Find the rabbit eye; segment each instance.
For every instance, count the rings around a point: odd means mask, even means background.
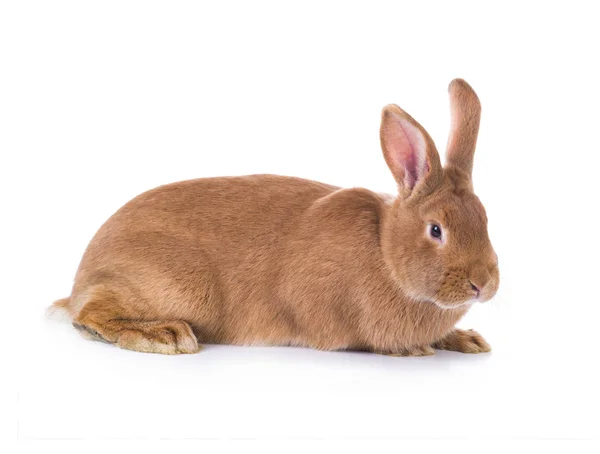
[[[441,239],[442,235],[442,230],[440,226],[436,224],[432,224],[430,227],[430,234],[433,238],[440,239]]]

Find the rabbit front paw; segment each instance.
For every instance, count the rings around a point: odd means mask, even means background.
[[[464,353],[482,353],[491,351],[491,347],[479,333],[471,329],[468,330],[456,329],[443,338],[433,343],[433,348],[441,350],[446,350]]]

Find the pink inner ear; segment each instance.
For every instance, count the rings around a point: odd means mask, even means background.
[[[414,188],[417,182],[428,172],[429,168],[426,159],[426,145],[425,140],[421,131],[407,120],[395,115],[388,129],[388,145],[391,159],[394,167],[393,171],[399,175],[403,176],[404,184],[410,189]]]

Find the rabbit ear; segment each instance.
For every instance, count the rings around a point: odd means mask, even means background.
[[[470,87],[468,83],[462,79],[455,79],[450,83],[449,88],[451,115],[451,127],[447,145],[446,158],[446,165],[459,168],[471,176],[473,164],[473,160],[479,127],[481,108],[480,102],[474,90]]]
[[[406,197],[412,194],[415,189],[428,187],[441,174],[441,166],[438,153],[432,140],[425,130],[409,115],[396,105],[388,105],[383,109],[380,133],[381,144],[385,160],[399,186],[400,192]]]

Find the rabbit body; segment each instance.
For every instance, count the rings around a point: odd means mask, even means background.
[[[127,204],[105,223],[88,246],[76,277],[70,305],[75,314],[90,300],[90,292],[111,295],[120,317],[130,317],[137,320],[185,320],[200,342],[251,345],[291,345],[333,350],[344,349],[362,349],[391,352],[416,345],[429,344],[448,333],[466,310],[448,311],[428,303],[411,301],[398,287],[381,254],[380,233],[390,198],[364,189],[345,189],[297,178],[264,175],[199,179],[163,186],[142,194]]]
[[[77,328],[86,337],[115,344],[126,349],[169,354],[197,352],[201,343],[301,346],[329,350],[364,350],[394,355],[427,355],[437,348],[473,353],[489,351],[489,346],[478,333],[453,328],[475,301],[488,301],[495,293],[499,284],[497,259],[487,236],[487,216],[478,198],[473,194],[470,176],[479,119],[479,101],[470,87],[460,79],[450,85],[453,124],[447,152],[447,167],[442,169],[434,142],[418,123],[394,104],[384,108],[382,119],[381,141],[385,159],[399,185],[397,198],[359,188],[345,189],[299,178],[265,175],[198,179],[162,186],[140,195],[121,208],[99,229],[83,256],[70,297],[56,302],[52,308],[66,310]]]

